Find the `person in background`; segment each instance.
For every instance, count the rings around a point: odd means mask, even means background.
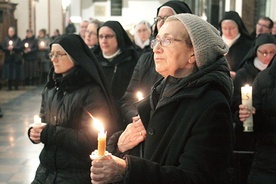
[[[21,80],[23,80],[23,73],[24,73],[22,57],[22,43],[21,39],[17,36],[16,31],[14,27],[9,27],[8,30],[8,35],[4,38],[3,49],[3,50],[5,54],[4,65],[3,78],[8,80],[8,90],[12,90],[13,88],[18,91]]]
[[[134,44],[135,42],[137,52],[139,56],[146,52],[151,51],[150,45],[151,29],[151,24],[146,21],[142,21],[135,25],[134,36]]]
[[[64,34],[55,39],[50,46],[51,51],[49,55],[53,65],[49,74],[49,78],[42,93],[42,100],[40,112],[41,121],[47,124],[30,127],[28,134],[30,139],[34,144],[42,143],[44,146],[40,154],[40,163],[37,169],[33,184],[46,183],[86,184],[90,183],[90,161],[89,156],[97,147],[97,142],[98,130],[93,127],[92,116],[100,120],[108,133],[108,137],[117,131],[116,114],[113,100],[101,67],[96,59],[79,35],[71,34]]]
[[[244,59],[244,66],[237,71],[235,77],[233,81],[234,87],[233,101],[231,107],[234,116],[238,112],[241,101],[241,87],[247,84],[252,86],[254,80],[258,73],[262,71],[267,68],[270,63],[276,52],[276,39],[273,35],[269,34],[260,34],[256,39],[254,43]],[[247,183],[247,179],[249,174],[253,159],[255,148],[255,138],[254,133],[250,132],[243,132],[243,126],[239,120],[235,120],[235,138],[234,155],[234,165],[236,169],[237,175],[238,184],[242,184]]]
[[[272,35],[274,35],[276,38],[276,21],[274,21],[273,28],[272,29],[272,33],[271,31]]]
[[[160,74],[156,72],[155,67],[153,56],[153,52],[149,52],[144,54],[140,57],[134,70],[133,74],[126,91],[122,99],[121,98],[121,103],[122,115],[124,119],[123,123],[123,127],[126,127],[128,123],[131,123],[133,117],[137,116],[138,112],[134,104],[138,100],[136,95],[138,91],[141,92],[144,97],[149,95],[151,88],[156,81],[161,78]],[[169,1],[161,5],[157,10],[157,17],[154,18],[155,22],[153,31],[154,37],[157,35],[158,31],[162,26],[164,22],[169,16],[181,13],[192,13],[188,6],[185,2],[177,1]]]
[[[273,26],[274,23],[273,22],[269,17],[262,17],[260,18],[259,18],[258,22],[257,22],[255,30],[252,32],[250,36],[254,39],[260,34],[271,34],[271,33]]]
[[[260,72],[255,79],[253,85],[252,94],[253,92],[253,98],[252,100],[254,109],[250,110],[246,105],[239,105],[239,117],[241,122],[244,122],[249,116],[250,112],[254,113],[253,114],[253,125],[254,133],[256,136],[256,146],[253,161],[248,179],[248,184],[261,184],[276,183],[276,162],[275,158],[276,148],[276,125],[275,121],[276,117],[276,105],[275,101],[276,95],[276,59],[275,55],[274,58],[266,69]]]
[[[22,41],[23,45],[23,56],[24,60],[25,76],[25,85],[34,85],[35,81],[37,64],[37,56],[38,46],[37,41],[33,33],[33,30],[31,29],[27,29],[26,34],[26,38]]]
[[[97,57],[103,69],[108,81],[115,99],[118,109],[120,109],[120,105],[119,103],[121,98],[126,90],[132,75],[133,71],[138,59],[138,56],[134,47],[133,43],[128,36],[126,32],[122,26],[118,21],[106,21],[102,26],[98,28],[98,32],[99,46],[93,50]]]
[[[79,34],[83,39],[85,39],[85,35],[87,28],[87,27],[89,23],[89,21],[85,20],[84,20],[80,23],[80,27]]]
[[[74,24],[74,22],[73,24],[70,18],[68,20],[68,24],[65,29],[65,33],[70,34],[72,34],[76,32],[76,28]]]
[[[55,29],[53,33],[53,36],[51,38],[52,41],[56,38],[61,35],[59,29]]]
[[[99,44],[98,41],[98,37],[97,35],[98,29],[103,23],[96,19],[92,19],[88,25],[86,31],[85,35],[85,39],[84,40],[88,47],[92,50],[96,47],[95,46]]]
[[[46,33],[46,29],[40,29],[39,32],[39,34],[37,38],[38,48],[37,56],[38,60],[38,65],[39,81],[39,85],[41,84],[45,84],[47,79],[47,76],[51,66],[51,63],[48,56],[49,52],[49,46],[51,41],[47,34]]]
[[[242,63],[241,62],[249,50],[254,40],[250,37],[248,32],[241,18],[237,12],[233,11],[228,11],[230,12],[225,12],[224,16],[220,22],[219,24],[219,28],[221,33],[222,38],[229,48],[229,52],[226,54],[226,58],[228,62],[231,73],[232,78],[234,78],[237,70],[242,67]]]
[[[152,88],[150,95],[137,104],[140,117],[128,125],[119,138],[112,137],[108,144],[108,149],[112,154],[103,159],[96,158],[92,161],[91,172],[91,180],[92,184],[113,182],[132,183],[204,183],[221,184],[227,182],[226,173],[232,152],[233,132],[231,113],[229,104],[232,96],[232,81],[224,54],[229,50],[221,38],[217,29],[207,22],[196,15],[185,13],[168,17],[151,44],[154,54],[156,71],[163,76]],[[130,154],[134,149],[141,149],[141,156]],[[141,141],[143,146],[138,146]]]

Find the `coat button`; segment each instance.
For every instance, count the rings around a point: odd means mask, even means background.
[[[150,127],[148,131],[149,135],[154,135],[155,131],[155,130],[151,128]]]

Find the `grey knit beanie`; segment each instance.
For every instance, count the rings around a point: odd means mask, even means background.
[[[171,16],[165,21],[167,21],[175,18],[181,21],[185,27],[190,37],[194,50],[195,57],[196,59],[196,63],[199,68],[204,65],[208,62],[212,62],[216,60],[218,56],[222,56],[228,52],[228,47],[224,42],[219,34],[218,30],[209,23],[197,16],[192,14],[182,13],[184,14],[179,14]]]

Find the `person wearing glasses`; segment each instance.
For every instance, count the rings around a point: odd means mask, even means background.
[[[122,26],[118,21],[106,21],[98,30],[98,34],[99,44],[98,48],[94,48],[94,52],[101,65],[109,83],[112,93],[114,97],[119,110],[120,108],[120,104],[119,102],[125,92],[131,78],[133,71],[138,59],[138,56],[133,43],[130,39],[128,35]]]
[[[256,39],[249,51],[246,55],[242,63],[244,63],[243,67],[237,70],[235,78],[233,79],[234,89],[233,99],[231,107],[234,116],[238,113],[241,102],[241,87],[247,84],[252,86],[254,80],[258,73],[262,71],[267,68],[270,63],[276,52],[276,39],[273,35],[269,34],[260,34]],[[238,183],[247,183],[247,180],[253,159],[255,147],[255,137],[253,132],[243,132],[243,124],[239,120],[234,118],[235,128],[234,127],[235,134],[234,159],[235,164],[234,165],[237,173],[237,177]]]
[[[94,49],[97,44],[98,46],[98,41],[97,30],[102,24],[103,23],[96,19],[94,19],[88,24],[85,34],[85,36],[84,40],[88,47],[92,50]]]
[[[221,184],[227,182],[226,173],[232,152],[233,132],[230,104],[232,93],[232,81],[227,63],[224,55],[229,49],[220,36],[218,30],[206,21],[195,15],[185,13],[168,17],[159,31],[156,37],[151,43],[154,54],[156,70],[162,77],[153,87],[149,96],[138,102],[137,106],[140,117],[137,121],[129,124],[117,141],[111,137],[107,148],[113,155],[107,155],[105,159],[93,158],[91,168],[91,179],[93,184],[109,182],[166,184],[171,183],[204,183]],[[142,154],[134,155],[136,149],[140,150],[139,142],[143,144]]]
[[[225,12],[223,17],[219,24],[219,28],[221,33],[222,38],[229,48],[229,52],[226,54],[226,58],[228,62],[231,73],[232,78],[234,78],[237,70],[242,67],[241,62],[246,54],[249,50],[253,42],[253,40],[250,36],[241,18],[237,12],[233,11],[228,11],[230,12]]]
[[[156,81],[161,78],[161,75],[155,70],[155,66],[153,56],[153,52],[147,52],[140,57],[135,68],[127,89],[121,101],[121,105],[122,113],[124,120],[123,122],[125,127],[132,122],[133,118],[138,115],[137,109],[134,104],[137,102],[137,95],[136,97],[137,92],[141,92],[144,97],[149,95],[151,88]],[[157,36],[158,30],[163,26],[164,22],[169,16],[181,13],[192,13],[189,7],[185,2],[179,1],[169,1],[161,5],[157,10],[157,17],[154,18],[155,23],[154,26],[153,37]]]
[[[65,34],[58,37],[51,43],[49,57],[54,64],[49,73],[48,81],[42,93],[42,100],[40,112],[41,121],[47,125],[35,125],[29,129],[28,134],[31,141],[36,144],[42,143],[44,146],[40,154],[40,163],[37,169],[35,177],[32,184],[45,183],[87,184],[90,183],[90,161],[89,156],[97,147],[97,141],[98,131],[93,125],[92,117],[99,119],[102,123],[108,133],[108,137],[114,132],[118,131],[117,127],[117,112],[114,112],[115,106],[103,72],[97,60],[79,35],[73,34]]]
[[[271,34],[274,22],[273,24],[273,21],[268,17],[263,17],[259,18],[258,22],[257,22],[255,30],[251,33],[251,37],[254,39],[260,34]]]
[[[135,25],[134,32],[134,41],[136,48],[136,50],[139,56],[140,56],[144,53],[151,51],[150,44],[151,30],[151,26],[149,22],[142,20],[144,21],[140,21],[139,23]]]
[[[254,155],[253,161],[248,178],[248,184],[261,184],[276,183],[276,162],[275,158],[276,148],[276,125],[275,121],[276,115],[276,106],[275,102],[276,92],[275,85],[276,87],[276,57],[274,56],[268,67],[259,73],[256,77],[253,83],[252,89],[253,97],[252,102],[254,107],[252,111],[253,114],[254,132],[256,136],[255,154]],[[248,108],[244,105],[239,105],[239,118],[242,123],[249,117],[250,112]]]

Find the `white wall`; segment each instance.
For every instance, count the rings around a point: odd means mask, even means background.
[[[22,39],[24,39],[26,35],[26,31],[29,27],[29,13],[28,9],[29,5],[29,1],[27,0],[13,0],[12,3],[14,3],[18,4],[14,13],[15,20],[16,18],[17,20],[17,32],[18,36]],[[26,11],[21,11],[24,10]]]
[[[62,33],[62,28],[63,30],[62,23],[62,10],[61,1],[59,0],[50,0],[51,11],[50,12],[50,28],[47,29],[48,32],[50,36],[52,36],[55,29],[59,29],[60,33]],[[65,22],[66,24],[66,19]]]
[[[116,20],[120,22],[126,29],[132,29],[134,25],[142,20],[146,20],[152,24],[153,23],[153,19],[156,15],[156,9],[162,4],[162,0],[124,0],[124,6],[122,10],[122,16],[119,17],[115,16],[110,17],[110,0],[100,3],[94,3],[90,0],[71,0],[71,3],[68,9],[65,22],[67,25],[68,17],[71,16],[80,16],[84,20],[88,20],[91,18],[96,18],[102,21],[112,20]],[[63,22],[61,0],[60,0],[40,0],[36,2],[36,21],[33,25],[32,29],[34,29],[34,25],[36,25],[36,31],[35,33],[37,37],[39,29],[45,28],[50,35],[51,36],[54,30],[59,29],[62,33],[62,20]],[[25,38],[26,31],[29,25],[29,0],[11,0],[11,2],[18,4],[14,13],[15,17],[18,21],[18,34],[22,39]],[[96,16],[97,13],[95,7],[99,8],[103,8],[105,12],[102,12],[103,16]],[[76,24],[77,34],[79,29],[79,24]],[[50,5],[50,9],[48,11],[48,1],[49,1]],[[34,16],[34,12],[32,12],[32,16]]]

